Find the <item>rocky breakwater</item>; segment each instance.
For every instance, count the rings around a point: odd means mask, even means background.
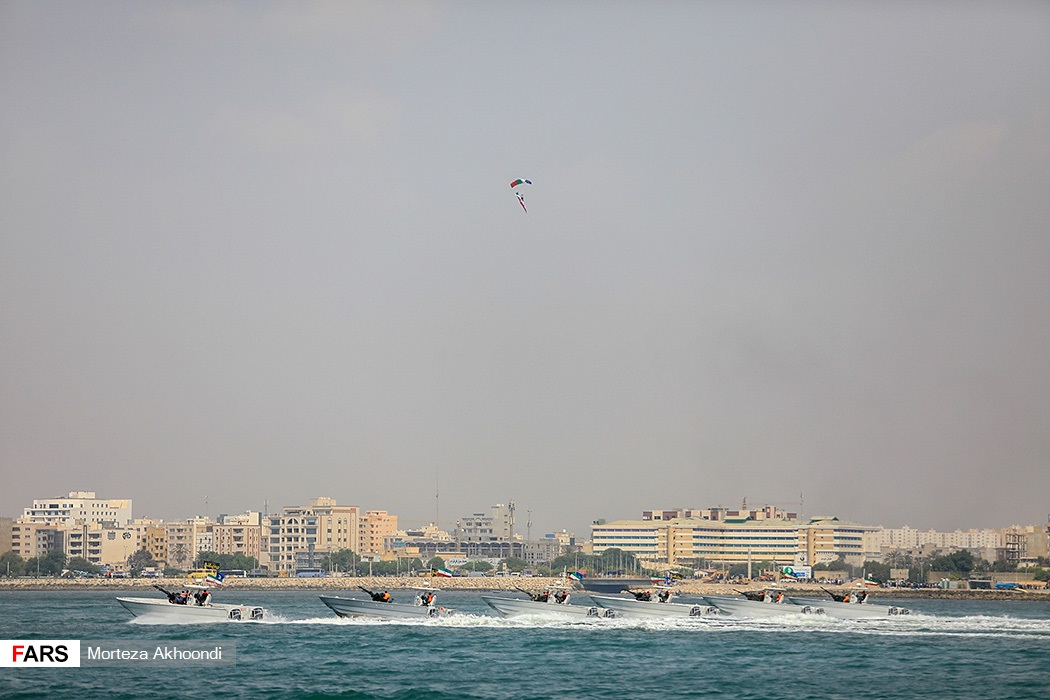
[[[355,590],[360,586],[372,590],[393,590],[425,586],[448,590],[511,591],[520,589],[538,591],[563,585],[560,578],[474,577],[377,577],[268,578],[227,578],[224,589],[249,590]],[[20,577],[16,578],[0,578],[0,592],[7,590],[147,590],[157,586],[170,590],[183,587],[191,583],[187,578],[146,578],[112,579],[93,578],[77,579]]]
[[[359,586],[372,590],[396,590],[429,585],[444,590],[498,591],[511,592],[521,590],[537,592],[566,585],[561,578],[523,577],[442,577],[379,576],[373,577],[271,578],[227,578],[226,590],[306,590],[337,591],[357,590]],[[150,590],[155,585],[169,590],[182,588],[191,582],[186,578],[84,579],[41,578],[21,578],[0,578],[0,592],[16,590]],[[996,590],[873,588],[867,590],[874,600],[880,598],[903,599],[907,598],[997,600],[1041,600],[1050,603],[1050,590]],[[674,587],[683,594],[731,595],[737,592],[760,590],[768,584],[715,584],[681,580]],[[792,594],[823,598],[825,589],[846,592],[850,587],[842,587],[782,582]]]

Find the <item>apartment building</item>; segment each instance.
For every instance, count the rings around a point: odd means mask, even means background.
[[[243,514],[235,515],[219,515],[219,522],[211,527],[211,550],[218,554],[240,554],[260,560],[262,551],[262,516],[259,512],[249,511]]]
[[[208,517],[197,516],[184,521],[170,522],[164,524],[165,549],[167,557],[165,561],[167,565],[183,569],[192,567],[197,555],[202,551],[207,551],[207,547],[211,545],[210,528],[213,524]]]
[[[514,520],[514,503],[508,505],[498,504],[492,505],[490,514],[477,513],[461,518],[457,523],[454,535],[457,542],[466,544],[481,543],[493,543],[508,542],[512,539]]]
[[[359,535],[360,549],[359,554],[373,557],[383,555],[387,550],[385,544],[386,539],[396,535],[398,530],[398,517],[382,510],[369,510],[359,517],[359,525],[360,531]]]
[[[64,525],[73,525],[78,521],[89,523],[111,522],[121,526],[130,524],[132,520],[132,499],[97,499],[96,492],[84,491],[74,491],[63,497],[35,499],[31,508],[24,509],[21,522],[44,523]]]
[[[12,527],[15,519],[7,517],[0,517],[0,555],[13,550],[12,539]]]
[[[96,565],[106,565],[119,569],[125,567],[129,558],[139,547],[138,531],[133,525],[114,527],[97,523],[82,523],[62,528],[62,547],[68,557],[80,557]]]
[[[770,561],[776,563],[804,565],[832,561],[842,554],[849,563],[862,563],[865,559],[878,557],[875,535],[877,527],[842,522],[832,517],[821,517],[806,521],[769,517],[731,516],[720,514],[719,519],[681,517],[664,520],[661,513],[660,519],[611,522],[592,526],[592,548],[596,555],[614,547],[629,552],[652,564],[685,565],[744,563],[748,561]]]
[[[944,532],[932,530],[922,531],[906,525],[900,528],[881,528],[879,536],[879,547],[890,549],[912,549],[930,545],[934,547],[945,549],[994,550],[1004,547],[1003,531],[990,529]]]
[[[293,506],[284,508],[282,513],[270,515],[266,520],[266,549],[270,570],[294,573],[295,569],[304,566],[318,566],[324,553],[347,549],[356,552],[360,552],[360,514],[358,506],[339,506],[333,498],[321,497],[311,499],[308,506]]]

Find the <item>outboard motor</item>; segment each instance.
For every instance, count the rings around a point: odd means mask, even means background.
[[[260,607],[252,608],[250,615],[250,619],[255,620],[262,620],[264,617],[264,609]]]
[[[242,620],[241,610],[238,608],[234,608],[229,611],[229,616],[228,614],[229,619],[234,620]]]

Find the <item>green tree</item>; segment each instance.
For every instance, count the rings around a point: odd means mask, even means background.
[[[863,568],[865,573],[868,578],[880,582],[884,582],[890,579],[890,565],[872,560],[864,561]]]
[[[25,561],[15,551],[8,551],[0,556],[0,576],[22,576],[25,572]]]
[[[444,559],[439,556],[435,556],[427,562],[427,566],[432,570],[446,567]]]
[[[738,563],[730,566],[728,569],[727,573],[729,577],[746,577],[748,568],[746,563]],[[757,576],[758,570],[753,565],[752,570],[752,574]]]
[[[599,571],[601,560],[598,556],[579,553],[572,553],[557,557],[551,562],[549,571],[559,572],[564,571],[570,572],[582,571],[586,574],[593,574]]]
[[[341,549],[325,554],[322,558],[321,566],[329,572],[337,571],[356,575],[358,571],[358,567],[360,560],[358,556],[350,549]]]
[[[501,568],[505,565],[508,571],[520,573],[530,566],[524,559],[517,557],[509,557],[504,559],[500,562]]]
[[[97,574],[101,571],[99,565],[93,563],[80,556],[69,558],[64,567],[71,571],[79,571],[86,572],[90,574]]]
[[[483,572],[490,572],[494,567],[490,562],[485,560],[472,560],[463,568],[467,568],[472,571]]]
[[[180,542],[173,545],[169,553],[170,555],[170,564],[171,564],[178,568],[185,568],[189,557],[188,547],[184,543]]]
[[[960,576],[966,576],[975,569],[976,564],[973,555],[967,550],[961,550],[948,554],[934,558],[929,561],[928,568],[935,571],[941,571]]]
[[[395,560],[396,561],[384,561],[374,562],[371,564],[373,576],[391,576],[396,575],[402,571],[402,564]]]
[[[632,571],[639,569],[637,558],[633,554],[617,548],[611,548],[602,552],[600,559],[602,571],[609,573],[614,573],[625,575]]]
[[[65,567],[67,556],[63,551],[56,549],[52,549],[42,556],[32,558],[26,562],[25,570],[28,575],[53,576],[59,575]]]
[[[147,567],[154,567],[156,563],[152,554],[147,550],[143,548],[138,550],[129,556],[128,561],[129,568],[134,572],[138,572]]]
[[[204,562],[211,562],[218,565],[220,570],[241,570],[250,571],[258,567],[258,562],[256,558],[248,556],[242,553],[228,554],[220,554],[208,551],[200,553],[197,558],[197,562],[198,566],[203,568]]]

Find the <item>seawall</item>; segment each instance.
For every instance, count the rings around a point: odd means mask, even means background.
[[[351,591],[359,586],[372,590],[393,590],[428,585],[447,590],[512,591],[519,589],[536,592],[564,585],[561,578],[474,577],[435,578],[387,577],[265,578],[229,578],[223,590],[290,590]],[[0,578],[0,592],[19,590],[41,591],[52,590],[91,590],[102,589],[118,591],[151,590],[155,584],[170,590],[184,587],[190,582],[184,578],[93,579],[27,578]],[[868,590],[872,598],[974,599],[981,600],[1042,600],[1050,603],[1050,590],[990,590],[889,588]],[[760,590],[765,584],[755,582],[748,585],[703,583],[682,580],[675,585],[681,593],[728,595],[740,590]],[[795,594],[822,595],[822,588],[833,590],[848,590],[846,586],[827,586],[820,584],[792,584],[786,587]]]

